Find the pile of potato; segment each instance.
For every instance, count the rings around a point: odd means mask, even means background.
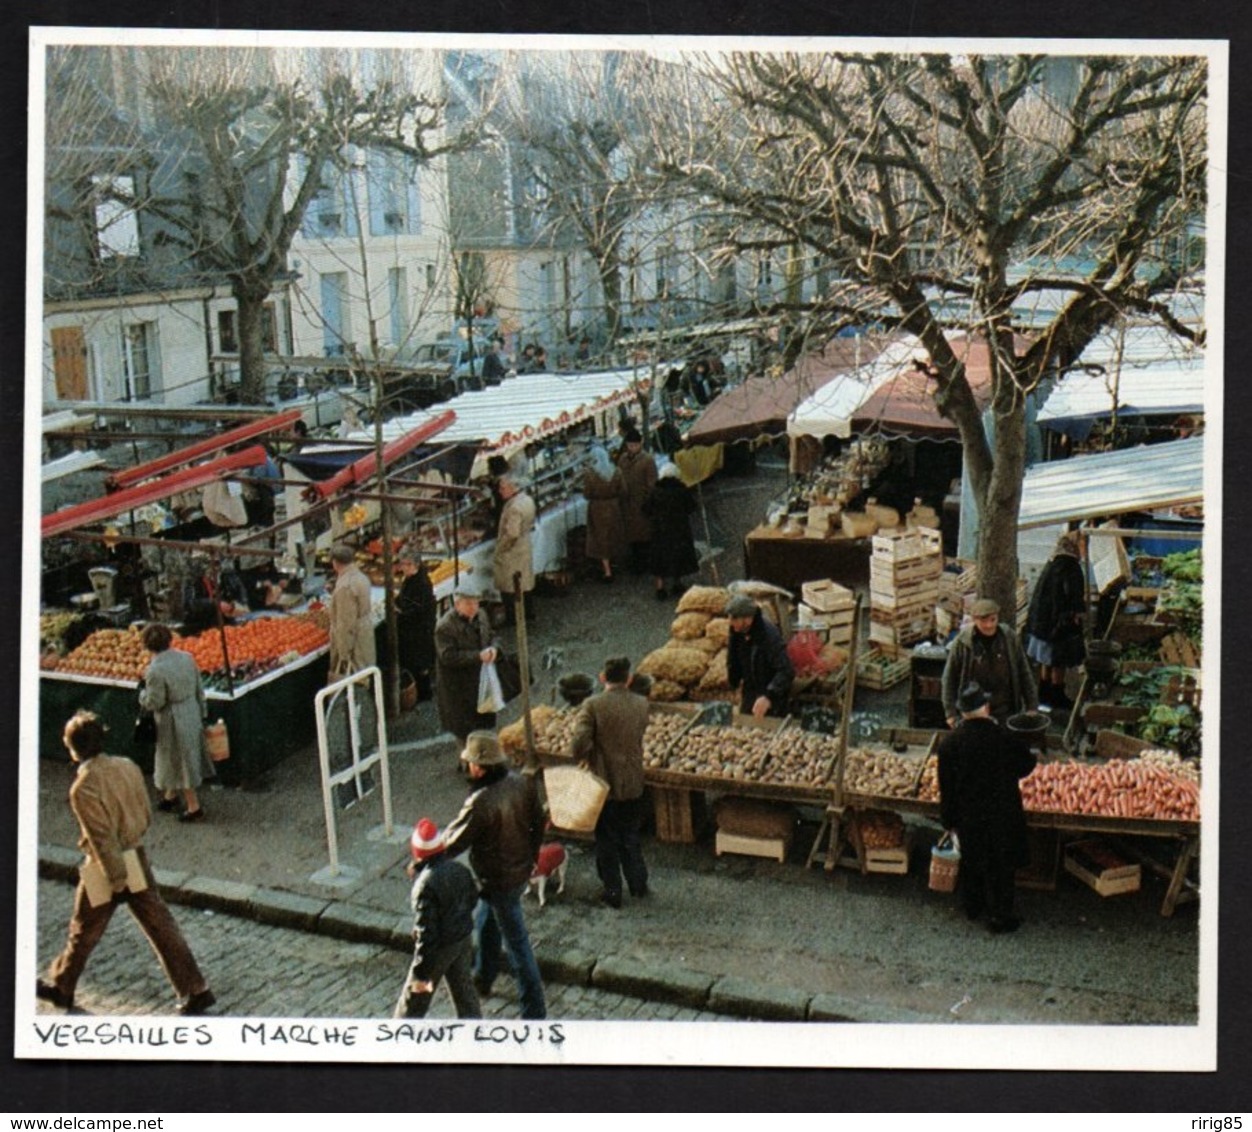
[[[722,614],[729,594],[724,588],[696,586],[685,592],[679,602],[666,644],[646,655],[637,667],[639,672],[652,677],[654,682],[649,697],[656,702],[734,700],[727,679],[727,647],[730,623]]]
[[[537,755],[564,757],[568,755],[576,711],[560,709],[546,705],[538,705],[531,708],[531,723]],[[500,729],[498,737],[503,751],[516,759],[525,754],[524,720],[520,719],[514,723]]]
[[[667,750],[681,725],[665,724],[653,735],[658,719],[649,726],[649,740],[645,748],[645,766],[679,773],[806,788],[821,788],[829,785],[829,773],[838,742],[822,734],[790,731],[778,743],[773,743],[776,732],[757,728],[698,725],[690,729],[667,755]]]
[[[894,753],[886,748],[850,748],[847,753],[844,772],[843,787],[850,793],[895,797],[913,797],[915,782],[920,768],[918,761]]]

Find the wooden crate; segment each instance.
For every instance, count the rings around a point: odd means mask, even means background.
[[[850,630],[855,621],[855,608],[850,606],[845,609],[821,610],[802,602],[797,611],[797,619],[798,627],[805,628]]]
[[[939,531],[929,528],[919,527],[911,530],[900,530],[881,533],[873,536],[871,544],[871,561],[897,562],[901,560],[935,556],[942,562],[942,540]]]
[[[1103,897],[1137,891],[1141,886],[1141,865],[1127,862],[1112,850],[1103,842],[1093,839],[1070,843],[1065,849],[1063,860],[1065,870],[1081,880]]]
[[[690,844],[696,841],[699,822],[696,797],[691,790],[653,785],[652,790],[657,840],[663,842]]]
[[[870,589],[891,592],[912,584],[928,583],[937,590],[941,572],[942,558],[938,555],[928,555],[921,557],[902,560],[871,559],[869,573]]]
[[[911,621],[921,617],[930,617],[936,605],[936,592],[931,584],[892,594],[871,591],[870,602],[870,618],[886,622],[889,617],[895,620]]]
[[[855,596],[852,590],[829,579],[803,582],[801,596],[802,602],[818,612],[831,613],[838,611],[853,611],[855,604]]]
[[[1101,758],[1134,759],[1144,750],[1152,748],[1152,744],[1142,739],[1109,730],[1101,730],[1097,732],[1093,749],[1094,755]]]
[[[790,838],[772,837],[759,837],[729,833],[719,829],[715,838],[715,852],[717,856],[729,853],[770,858],[780,862],[784,862],[790,846]]]
[[[909,872],[909,849],[907,844],[892,848],[864,848],[865,872],[903,875]]]
[[[885,690],[908,678],[911,670],[911,659],[907,656],[890,659],[880,650],[874,650],[858,659],[856,681],[858,686],[873,690]]]

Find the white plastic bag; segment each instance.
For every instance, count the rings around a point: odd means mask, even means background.
[[[481,665],[477,709],[478,713],[487,714],[495,713],[503,709],[506,703],[494,661]]]

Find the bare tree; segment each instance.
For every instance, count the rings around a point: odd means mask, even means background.
[[[147,195],[131,195],[124,184],[111,185],[112,197],[122,206],[141,210],[159,226],[159,238],[208,278],[227,279],[237,303],[242,399],[249,402],[264,400],[263,306],[286,263],[290,247],[329,171],[346,172],[358,151],[383,148],[420,164],[473,142],[472,126],[452,137],[443,137],[443,101],[437,92],[418,91],[391,77],[378,77],[366,88],[351,53],[328,53],[315,70],[304,53],[221,48],[188,50],[152,48],[144,51],[143,89],[153,114],[143,137],[154,172]]]
[[[1016,536],[1026,450],[1026,395],[1073,363],[1100,330],[1124,316],[1159,322],[1182,337],[1203,338],[1203,329],[1184,325],[1171,314],[1167,298],[1184,280],[1179,248],[1204,212],[1206,162],[1206,67],[1203,59],[1156,56],[1072,58],[923,55],[741,54],[680,67],[658,62],[654,89],[665,90],[664,112],[654,112],[657,168],[703,202],[715,202],[726,212],[730,254],[753,248],[795,246],[813,251],[833,265],[840,281],[818,300],[830,320],[893,325],[917,336],[928,353],[935,405],[958,427],[980,523],[979,565],[985,591],[1010,608],[1017,573]],[[993,434],[989,440],[962,361],[945,332],[957,329],[984,339],[991,345]],[[1030,330],[1029,344],[1021,348],[1017,331]]]
[[[629,70],[635,65],[633,59],[612,51],[511,55],[502,68],[498,121],[524,172],[522,202],[536,220],[536,236],[558,243],[573,238],[585,249],[595,264],[602,292],[607,347],[620,333],[623,309],[623,240],[629,225],[650,198],[646,183],[647,159],[640,147],[647,139]]]

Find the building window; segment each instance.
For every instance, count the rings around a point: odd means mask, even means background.
[[[92,181],[97,254],[102,261],[123,257],[135,257],[139,255],[139,234],[137,216],[134,205],[135,193],[134,177],[118,175],[114,176],[94,176]]]
[[[302,235],[312,239],[329,239],[347,236],[354,237],[359,234],[355,197],[351,175],[327,162],[322,167],[319,187],[306,212],[302,226]]]
[[[427,263],[425,270],[425,278],[427,291],[435,288],[437,279],[436,272],[436,266],[432,263]]]
[[[320,285],[323,326],[324,352],[326,356],[341,356],[348,353],[351,345],[348,321],[347,293],[348,277],[346,272],[337,272],[320,275]]]
[[[418,190],[418,168],[415,162],[402,155],[374,151],[370,153],[367,162],[370,234],[374,236],[417,234],[420,230],[420,194]]]
[[[127,401],[147,400],[151,398],[154,381],[154,329],[151,323],[135,323],[124,326],[122,332],[122,356]]]
[[[240,349],[237,327],[237,311],[233,309],[218,312],[219,351],[224,354],[238,353]],[[261,314],[262,347],[266,353],[278,353],[277,334],[277,321],[275,307],[273,302],[264,304]]]

